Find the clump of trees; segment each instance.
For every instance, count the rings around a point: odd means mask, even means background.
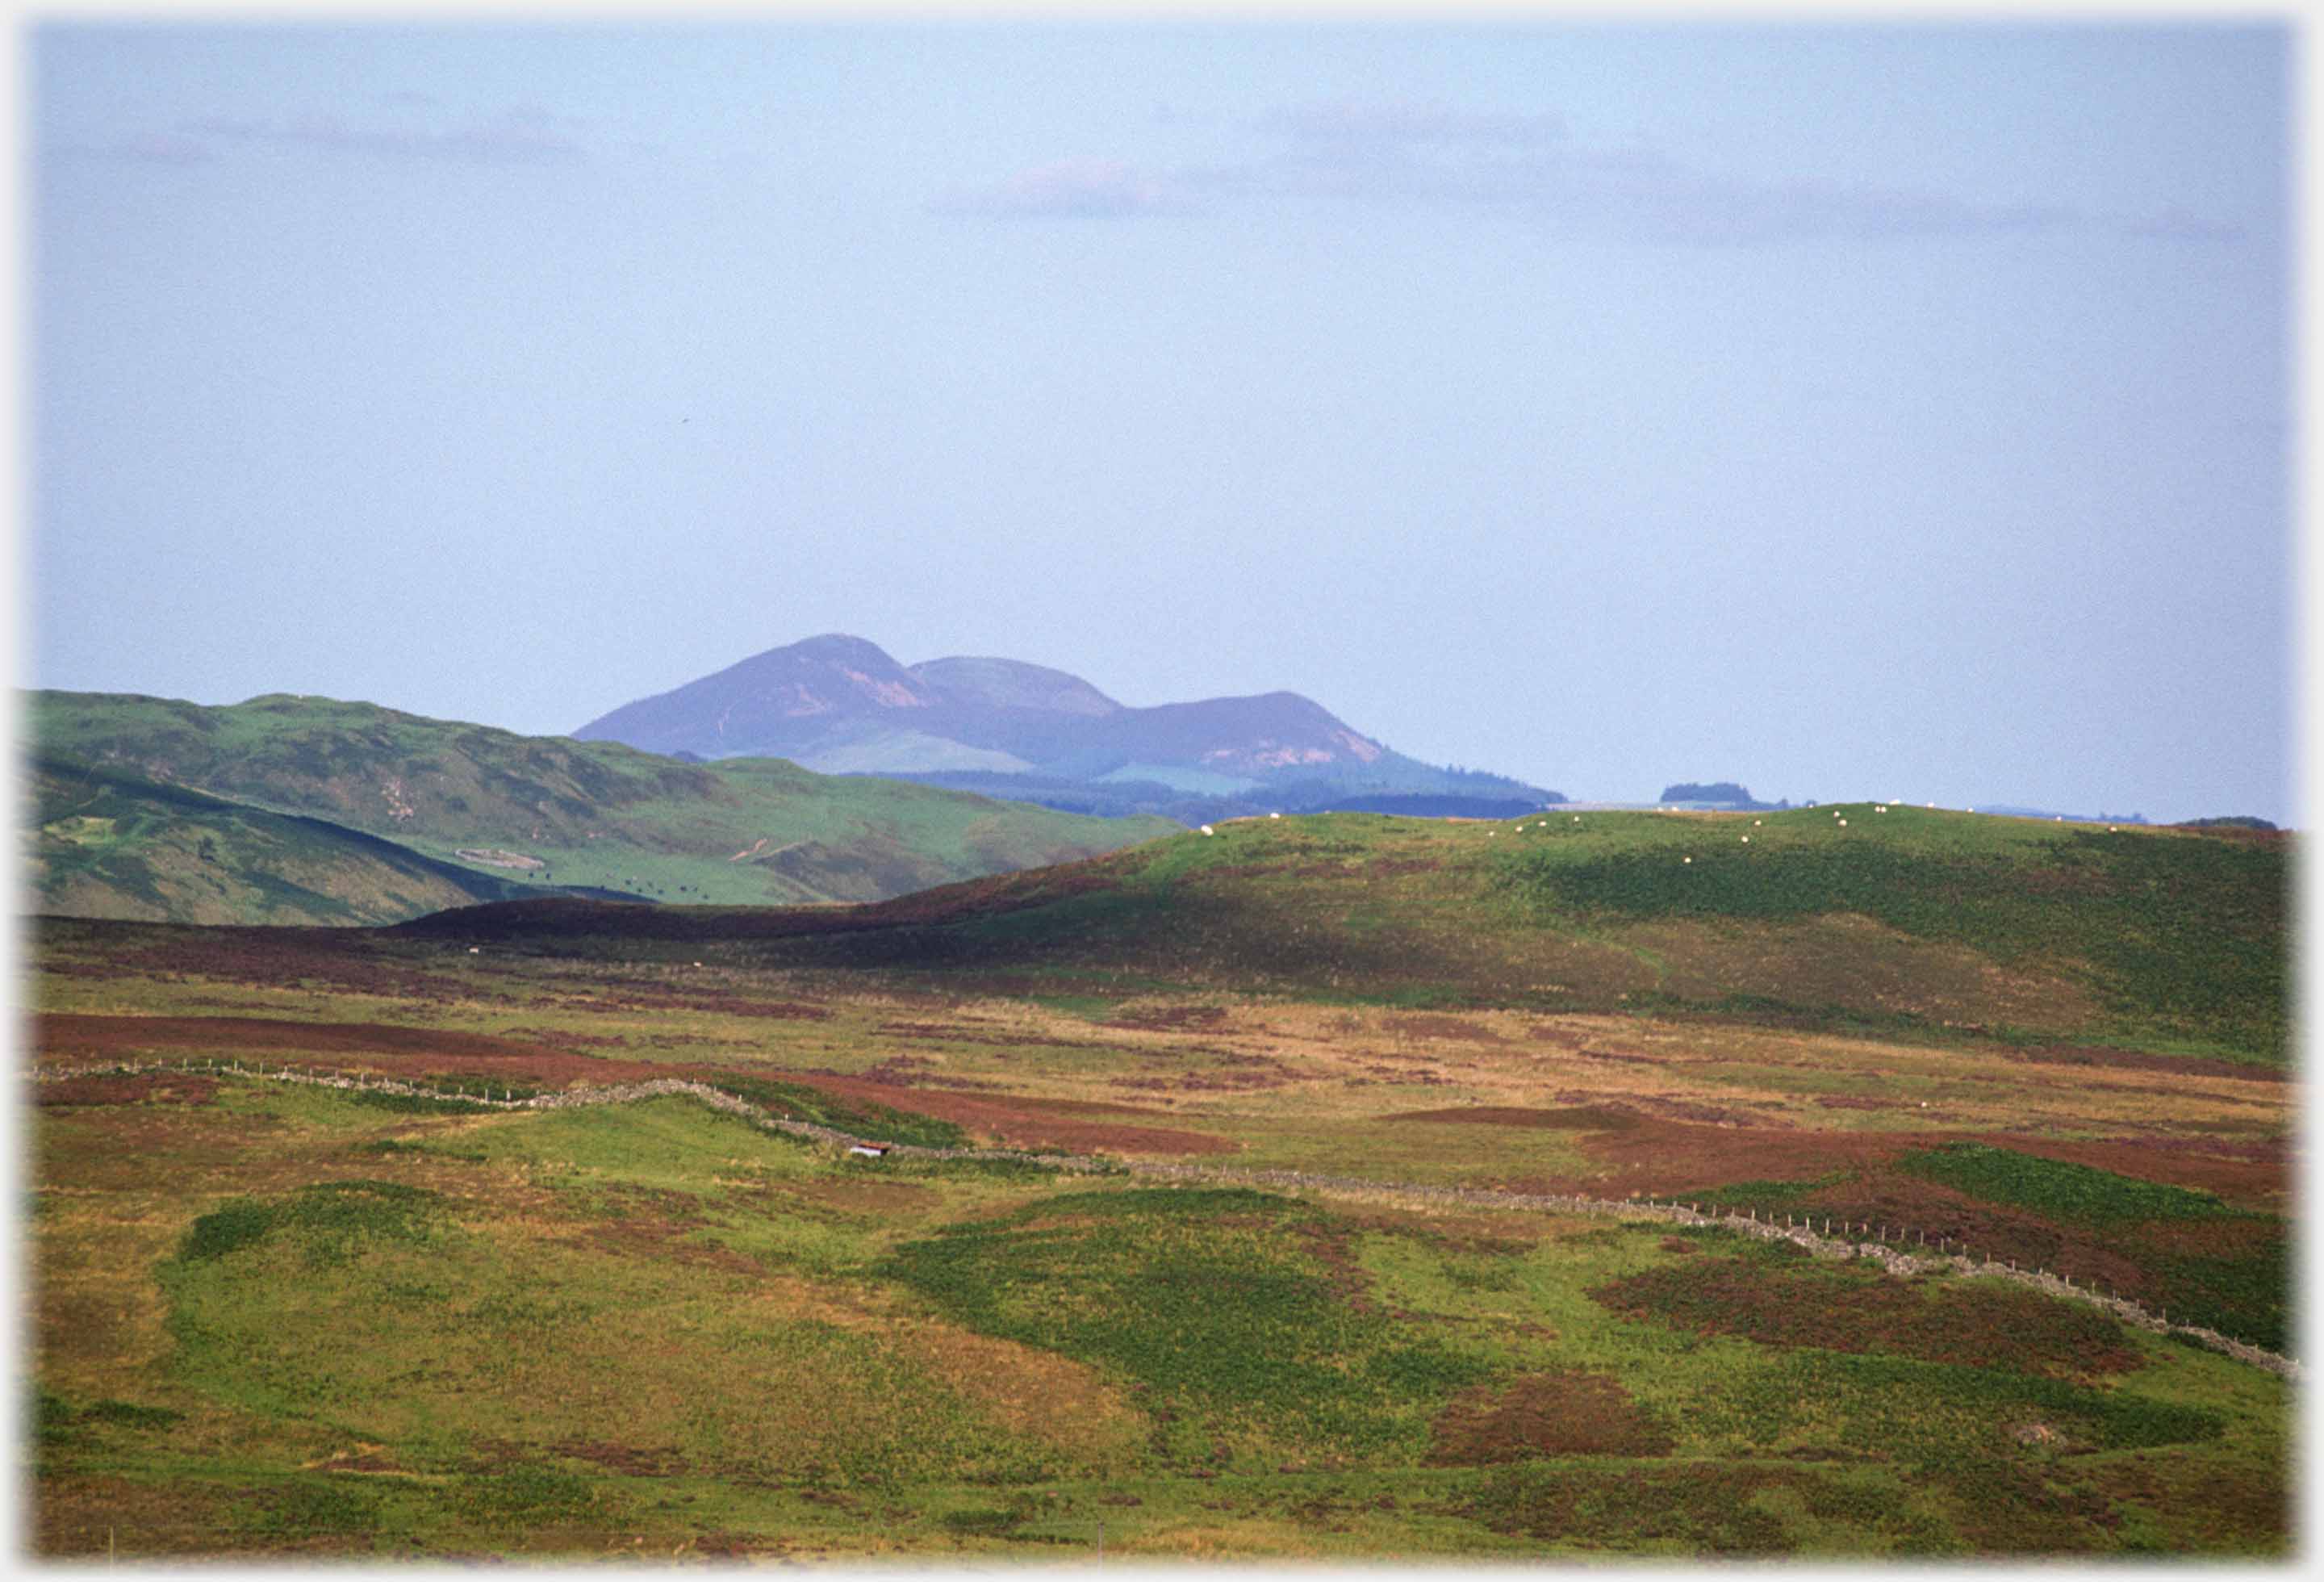
[[[1727,803],[1754,807],[1763,805],[1756,802],[1746,787],[1732,782],[1679,782],[1665,786],[1657,800],[1665,802],[1701,802]]]

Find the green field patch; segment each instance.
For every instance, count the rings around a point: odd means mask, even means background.
[[[77,1408],[67,1400],[36,1385],[24,1420],[30,1425],[33,1444],[42,1450],[79,1446],[88,1441],[90,1428],[122,1428],[144,1433],[167,1429],[183,1420],[185,1414],[178,1410],[106,1398]]]
[[[2278,1353],[2290,1351],[2293,1339],[2289,1305],[2292,1293],[2292,1246],[2287,1236],[2279,1234],[2241,1251],[2224,1249],[2217,1255],[2156,1251],[2133,1241],[2134,1253],[2154,1284],[2147,1304],[2166,1309],[2172,1322],[2207,1328]]]
[[[2247,1217],[2210,1194],[1979,1143],[1955,1143],[1905,1155],[1895,1162],[1897,1170],[1956,1189],[1977,1198],[2029,1208],[2049,1217],[2092,1225],[2159,1219],[2195,1219]]]
[[[81,1410],[79,1416],[87,1421],[142,1430],[155,1430],[170,1428],[184,1420],[185,1413],[177,1410],[110,1399],[102,1399]]]
[[[305,1262],[311,1267],[345,1263],[366,1244],[389,1242],[417,1245],[429,1240],[449,1204],[439,1193],[399,1183],[366,1180],[311,1185],[284,1198],[236,1199],[196,1219],[179,1249],[178,1262],[188,1266],[221,1259],[276,1235],[296,1241]]]
[[[1692,1425],[1712,1442],[1746,1454],[1818,1445],[1886,1458],[1948,1476],[2015,1454],[2027,1437],[2047,1436],[2070,1451],[2154,1448],[2217,1439],[2227,1420],[2212,1407],[2163,1398],[2166,1378],[2151,1395],[2124,1385],[2098,1388],[2058,1376],[1897,1355],[1807,1346],[1777,1352],[1762,1365],[1737,1370],[1700,1392]]]
[[[2116,1321],[2082,1304],[2059,1301],[2022,1288],[1987,1281],[1899,1281],[1878,1272],[1807,1257],[1695,1256],[1627,1276],[1591,1290],[1591,1298],[1616,1314],[1701,1333],[1739,1337],[1765,1346],[1879,1353],[1974,1367],[2003,1367],[2063,1375],[2124,1372],[2142,1365],[2143,1356]]]
[[[1164,1427],[1163,1453],[1173,1458],[1307,1451],[1418,1456],[1434,1407],[1451,1391],[1477,1382],[1483,1367],[1351,1297],[1349,1268],[1330,1263],[1331,1217],[1306,1205],[1244,1189],[1148,1189],[1065,1194],[996,1218],[964,1224],[899,1247],[875,1272],[927,1295],[945,1315],[975,1330],[1059,1352],[1122,1380]]]
[[[375,1244],[362,1257],[317,1272],[268,1252],[281,1238],[165,1271],[175,1374],[185,1385],[301,1435],[311,1428],[391,1447],[397,1464],[424,1470],[469,1466],[476,1447],[493,1446],[484,1506],[454,1505],[464,1519],[521,1529],[567,1521],[574,1513],[519,1485],[549,1477],[566,1490],[599,1488],[599,1474],[517,1470],[576,1443],[656,1454],[725,1478],[807,1486],[1021,1483],[1074,1465],[1039,1423],[1015,1428],[946,1379],[917,1340],[846,1322],[845,1288],[775,1280],[669,1251],[634,1257],[535,1220],[521,1227],[475,1220],[427,1247]]]
[[[1707,1210],[1741,1210],[1748,1208],[1782,1211],[1799,1208],[1813,1196],[1855,1180],[1855,1172],[1839,1170],[1812,1179],[1787,1180],[1758,1180],[1733,1182],[1709,1189],[1679,1188],[1666,1194]]]
[[[306,1479],[281,1484],[243,1503],[236,1512],[236,1527],[244,1537],[263,1541],[293,1540],[307,1547],[319,1542],[338,1546],[353,1539],[368,1539],[380,1530],[383,1500],[379,1491],[340,1480]]]

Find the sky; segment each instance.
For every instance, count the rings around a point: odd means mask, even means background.
[[[1763,799],[1997,802],[2145,817],[2295,816],[2293,31],[2282,21],[1589,21],[1545,12],[1474,18],[887,21],[740,15],[659,27],[577,14],[530,23],[38,21],[24,33],[23,659],[26,685],[233,701],[272,691],[322,694],[549,735],[760,652],[829,631],[871,638],[900,661],[994,654],[1069,670],[1129,705],[1291,689],[1411,756],[1510,774],[1581,800],[1648,800],[1671,781],[1739,780]]]

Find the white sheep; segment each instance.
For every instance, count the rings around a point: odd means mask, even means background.
[[[1214,831],[1212,826],[1206,824],[1200,827],[1200,833],[1206,837],[1213,835]]]

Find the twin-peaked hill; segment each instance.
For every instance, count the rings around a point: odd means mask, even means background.
[[[654,753],[707,760],[736,756],[781,756],[824,773],[881,774],[1097,812],[1160,811],[1192,821],[1259,810],[1396,806],[1400,810],[1491,815],[1530,810],[1563,797],[1504,777],[1438,769],[1405,756],[1357,731],[1310,699],[1288,691],[1139,708],[1125,706],[1071,673],[1008,659],[953,657],[904,666],[868,640],[832,634],[767,652],[663,694],[629,703],[578,728],[576,739],[617,741]]]

